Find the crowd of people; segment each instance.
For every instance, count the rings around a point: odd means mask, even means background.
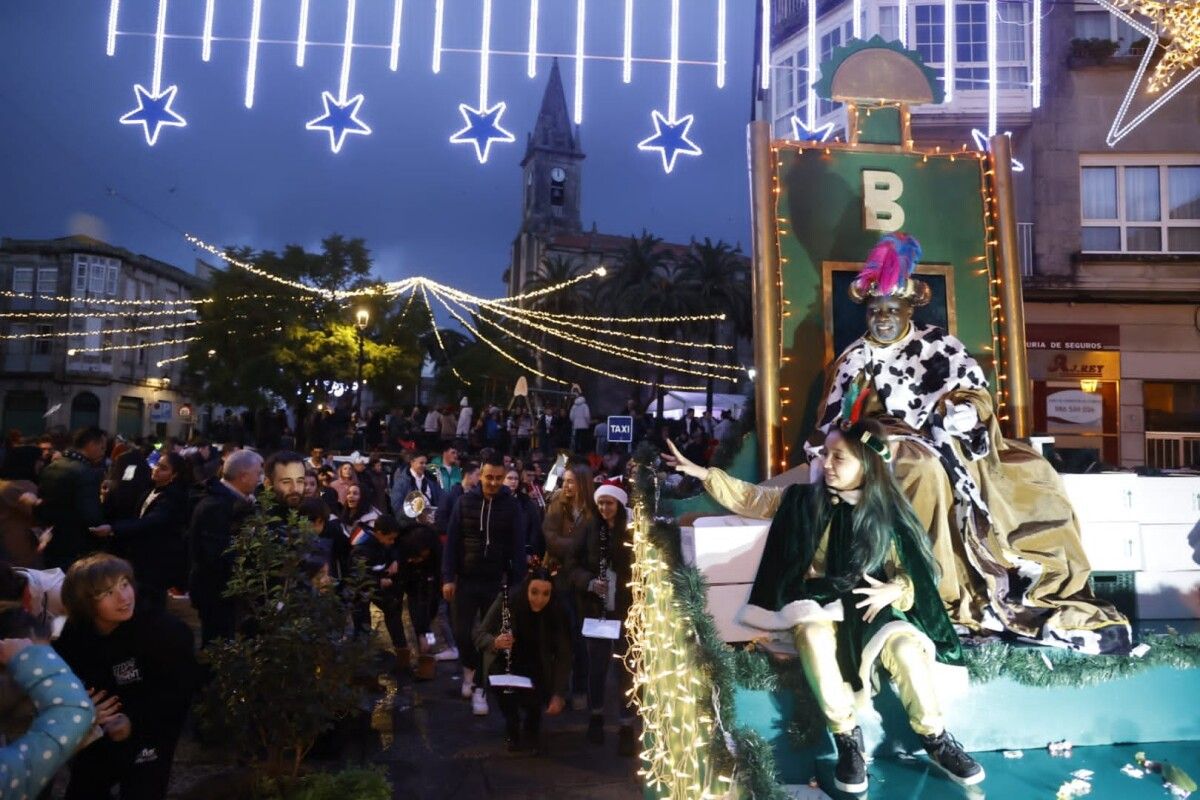
[[[0,663],[6,666],[0,693],[12,698],[4,717],[2,779],[13,774],[18,796],[37,797],[65,762],[71,763],[67,798],[107,797],[114,786],[123,798],[164,798],[175,748],[202,676],[196,651],[238,631],[238,608],[225,592],[234,567],[230,546],[269,488],[276,517],[306,521],[320,538],[319,569],[335,582],[361,567],[370,591],[348,614],[347,624],[357,635],[380,621],[395,652],[395,671],[416,680],[432,679],[438,662],[459,661],[464,712],[486,717],[498,705],[508,748],[544,751],[541,718],[570,711],[588,715],[587,740],[598,745],[604,742],[606,706],[617,706],[617,752],[626,757],[637,751],[629,672],[620,666],[626,639],[583,635],[585,618],[623,620],[630,603],[629,496],[622,483],[631,447],[608,443],[580,396],[558,410],[486,409],[477,417],[464,397],[451,427],[440,409],[374,415],[381,438],[367,454],[332,450],[319,438],[309,440],[306,452],[200,439],[129,442],[96,428],[30,439],[11,433],[0,452]],[[705,464],[723,424],[690,415],[661,427],[638,421],[637,437],[666,437]],[[177,610],[192,606],[199,630],[190,629]],[[295,445],[286,428],[281,443]]]

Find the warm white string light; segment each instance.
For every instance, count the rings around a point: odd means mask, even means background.
[[[403,9],[403,0],[394,0],[393,19],[391,34],[391,38],[389,60],[389,69],[393,72],[398,71],[399,62]]]
[[[248,59],[244,104],[247,109],[253,108],[256,83],[258,55],[261,27],[262,0],[253,0],[250,33],[250,41],[248,51]]]
[[[206,0],[205,16],[203,25],[201,58],[203,62],[209,62],[211,58],[213,29],[215,12],[215,0]]]
[[[424,284],[419,284],[419,288],[430,319],[431,329],[438,345],[453,375],[461,381],[466,386],[471,386],[470,382],[465,379],[450,362],[450,355],[441,336],[433,310],[428,297]],[[415,295],[417,289],[413,288],[413,294]]]
[[[440,73],[441,69],[443,41],[444,27],[444,0],[436,0],[435,9],[434,36],[433,42],[432,69],[434,74]]]
[[[306,48],[308,28],[310,4],[310,0],[300,0],[300,5],[298,31],[296,45],[296,66],[302,68],[305,64]]]
[[[622,81],[628,85],[632,80],[633,46],[634,0],[625,0],[624,15],[622,68]],[[724,0],[720,0],[723,8]]]
[[[573,118],[576,125],[582,124],[583,114],[583,95],[586,11],[586,0],[577,0],[576,9],[576,34],[574,88],[574,107]]]
[[[199,340],[203,337],[194,336],[180,339],[164,340],[134,344],[114,345],[105,345],[93,347],[70,348],[67,353],[69,357],[82,353],[93,353],[137,349],[144,349],[159,346],[167,346],[190,343]],[[101,331],[96,333],[105,333]]]
[[[665,384],[657,384],[652,381],[647,381],[598,368],[576,360],[562,353],[543,351],[556,358],[578,368],[613,379],[642,386],[656,386],[660,388],[670,390],[698,391],[706,387]],[[509,337],[535,350],[541,350],[536,343],[502,326],[493,319],[488,322]],[[461,324],[468,325],[450,306],[440,293],[435,291],[434,295]],[[517,361],[501,349],[493,344],[493,348],[504,354],[511,360]],[[472,327],[468,327],[478,338],[482,335]],[[463,306],[470,314],[470,308]],[[536,373],[545,377],[550,378],[542,373]],[[566,381],[558,380],[561,384]]]
[[[163,310],[146,310],[138,309],[118,311],[99,312],[95,311],[75,312],[53,312],[37,311],[15,312],[0,312],[0,318],[15,319],[66,319],[73,318],[96,319],[150,316],[179,316],[198,313],[198,309],[193,307]]]
[[[535,79],[537,72],[537,51],[539,16],[539,0],[530,0],[528,36],[527,69],[527,76]]]
[[[168,364],[179,362],[187,359],[189,355],[185,354],[183,355],[177,356],[156,361],[156,368],[160,368]]]
[[[0,290],[0,296],[21,299],[68,303],[76,303],[110,305],[127,306],[154,305],[184,305],[216,302],[211,298],[187,298],[175,300],[155,300],[151,299],[133,300],[111,299],[92,297],[79,297],[25,293],[6,290]],[[252,295],[257,298],[263,295]]]
[[[0,335],[0,339],[9,340],[64,338],[103,334],[107,335],[112,334],[138,333],[153,330],[161,330],[177,328],[193,327],[200,324],[199,320],[183,322],[111,329],[104,329],[97,331],[74,331],[70,330],[64,331],[54,331],[41,333],[11,334]]]
[[[110,4],[107,28],[106,51],[106,55],[111,57],[115,54],[120,4],[120,0],[110,0]]]

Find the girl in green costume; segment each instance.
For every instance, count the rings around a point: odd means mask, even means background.
[[[934,763],[960,784],[970,785],[983,781],[984,771],[946,731],[935,690],[935,664],[962,668],[960,644],[937,591],[937,573],[925,533],[888,469],[891,454],[881,427],[870,419],[833,430],[826,440],[827,459],[821,481],[782,488],[757,486],[737,480],[721,470],[698,467],[671,447],[675,469],[700,479],[715,500],[741,516],[773,520],[749,600],[738,616],[740,623],[766,630],[791,630],[806,675],[839,751],[834,783],[841,791],[860,792],[867,790],[862,734],[855,717],[856,700],[866,701],[877,663],[891,674],[914,729]]]

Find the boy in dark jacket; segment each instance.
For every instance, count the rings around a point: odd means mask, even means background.
[[[74,563],[61,587],[69,618],[54,647],[88,690],[96,707],[96,720],[105,735],[78,753],[73,761],[66,800],[106,797],[113,786],[119,786],[123,798],[165,798],[173,755],[199,674],[193,650],[193,636],[187,625],[175,617],[155,609],[136,609],[132,569],[128,562],[107,554],[97,554]]]
[[[98,428],[86,428],[75,435],[74,446],[43,469],[38,478],[38,493],[42,500],[35,513],[40,523],[53,527],[53,535],[43,554],[45,568],[66,568],[81,555],[98,549],[99,541],[88,533],[88,528],[104,523],[100,497],[102,466],[107,440],[106,434]]]
[[[403,672],[409,669],[411,660],[402,619],[403,598],[400,571],[400,555],[397,543],[400,532],[400,524],[394,517],[384,515],[377,518],[371,526],[364,525],[364,530],[353,546],[352,557],[361,561],[372,584],[370,603],[376,606],[383,613],[385,625],[395,650],[397,671]],[[369,605],[364,603],[355,610],[356,628],[363,633],[370,629],[370,614]]]

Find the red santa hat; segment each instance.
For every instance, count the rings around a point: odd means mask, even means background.
[[[602,497],[610,497],[614,499],[623,506],[628,506],[628,494],[621,486],[620,481],[606,481],[599,485],[594,494],[594,499],[598,501]]]

